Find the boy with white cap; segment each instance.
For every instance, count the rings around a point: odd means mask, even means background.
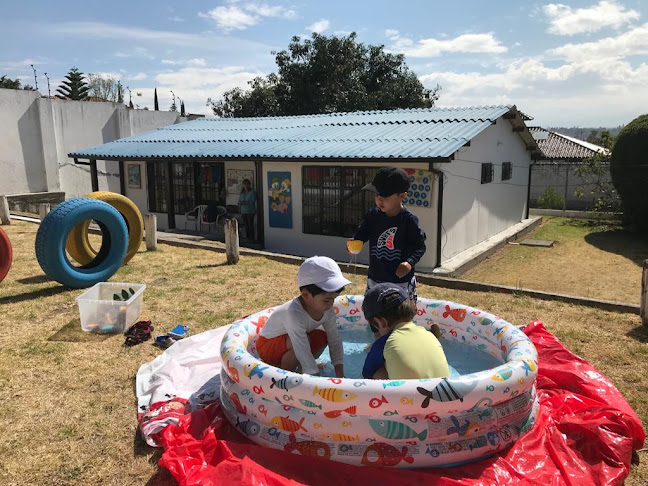
[[[300,289],[300,295],[276,308],[260,332],[256,345],[259,356],[263,361],[274,366],[293,371],[300,365],[303,373],[319,375],[319,369],[316,360],[328,345],[330,349],[331,361],[335,368],[336,377],[344,377],[342,342],[337,329],[335,313],[333,307],[334,300],[346,286],[352,283],[344,277],[337,263],[328,257],[315,256],[305,260],[298,272],[298,285]]]

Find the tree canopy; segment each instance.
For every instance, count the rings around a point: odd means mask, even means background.
[[[20,89],[32,91],[35,89],[32,86],[28,85],[21,86],[21,82],[19,78],[13,80],[4,74],[0,79],[0,89],[13,89],[20,90]]]
[[[313,32],[311,39],[292,38],[287,50],[273,52],[279,73],[257,78],[249,82],[250,90],[235,88],[225,93],[222,100],[217,101],[207,100],[215,115],[223,117],[241,117],[316,114],[323,113],[431,107],[438,98],[439,85],[432,89],[426,89],[415,75],[406,65],[402,54],[386,53],[383,45],[375,46],[357,42],[355,31],[349,35],[340,37],[335,36],[327,37]]]
[[[83,76],[83,73],[79,72],[77,68],[72,68],[70,70],[57,90],[57,97],[64,99],[75,100],[86,100],[88,96],[88,90],[90,89]]]
[[[620,197],[623,206],[624,214],[632,220],[642,232],[648,232],[648,192],[645,187],[648,180],[648,113],[638,117],[623,128],[620,132],[611,154],[610,167],[613,183]]]
[[[112,77],[95,74],[90,73],[87,77],[87,82],[88,88],[87,95],[95,101],[124,102],[119,100],[121,86],[121,82]]]

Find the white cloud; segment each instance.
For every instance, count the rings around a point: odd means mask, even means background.
[[[282,6],[272,6],[265,4],[247,4],[243,7],[248,11],[258,15],[262,17],[273,17],[278,18],[293,19],[297,18],[297,14],[294,10],[286,8]]]
[[[219,6],[206,13],[199,13],[199,17],[207,18],[215,21],[218,26],[219,27],[227,31],[232,29],[243,30],[257,24],[260,18],[248,14],[236,6],[224,7],[226,6]]]
[[[307,30],[317,33],[321,33],[325,31],[330,28],[330,23],[329,21],[325,19],[321,19],[307,27]]]
[[[139,58],[156,59],[150,52],[147,48],[139,46],[128,49],[127,51],[119,51],[115,53],[115,57],[126,58]]]
[[[608,58],[625,57],[631,55],[643,55],[648,54],[648,23],[632,29],[616,37],[611,37],[605,38],[592,42],[576,44],[567,44],[557,48],[549,50],[548,54],[572,61],[577,61],[594,60],[602,58]]]
[[[163,59],[161,62],[163,63],[161,64],[171,65],[175,65],[179,63],[176,61]]]
[[[421,39],[416,43],[411,39],[401,36],[398,31],[389,28],[385,33],[393,43],[390,50],[402,53],[409,57],[421,58],[428,57],[437,57],[447,52],[462,53],[484,53],[497,54],[506,52],[507,48],[500,43],[494,36],[493,33],[475,34],[463,34],[451,39],[444,40],[440,40],[432,38],[425,39]]]
[[[206,60],[202,58],[194,58],[186,61],[186,64],[190,66],[202,67],[207,65]]]
[[[143,80],[148,78],[148,75],[145,73],[140,72],[133,76],[128,79],[130,79],[136,81]]]
[[[549,19],[550,25],[546,32],[559,35],[572,35],[582,33],[595,32],[605,27],[618,28],[627,23],[639,19],[640,15],[636,10],[627,10],[615,0],[601,0],[595,6],[588,8],[574,8],[561,4],[548,4],[543,6],[542,10]]]

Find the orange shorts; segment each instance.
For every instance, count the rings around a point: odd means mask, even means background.
[[[256,344],[257,351],[260,359],[266,363],[276,367],[280,367],[282,357],[287,351],[286,340],[289,336],[286,334],[269,339],[259,335]],[[328,343],[326,332],[320,329],[316,329],[307,334],[310,345],[311,352],[318,351],[325,347]]]

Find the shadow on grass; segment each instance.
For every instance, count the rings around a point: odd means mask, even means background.
[[[83,331],[81,327],[80,318],[75,318],[69,322],[54,334],[48,338],[48,341],[67,342],[102,342],[111,337],[115,334],[103,334]]]
[[[0,298],[0,305],[21,302],[29,300],[37,299],[41,297],[47,297],[74,290],[66,287],[58,286],[56,287],[52,287],[41,289],[34,291],[21,294],[7,296]]]
[[[16,281],[23,284],[37,284],[49,282],[54,282],[51,278],[46,275],[36,275],[34,276],[19,279]]]
[[[164,451],[161,447],[155,448],[148,445],[141,436],[139,429],[138,429],[134,436],[133,445],[134,457],[150,456],[147,461],[151,464],[157,467],[156,473],[147,481],[146,486],[161,486],[174,485],[178,484],[177,482],[168,469],[158,466],[159,461]]]
[[[224,266],[229,266],[230,264],[229,265],[226,261],[224,262],[212,264],[203,265],[203,264],[197,266],[196,268],[200,269],[215,268],[216,268]]]
[[[629,331],[626,335],[642,343],[648,343],[648,326],[641,325],[636,327]]]
[[[645,238],[638,234],[622,229],[611,230],[592,233],[585,236],[585,241],[595,247],[606,252],[613,253],[624,257],[630,260],[638,266],[642,266],[643,261],[648,258],[648,244]]]

